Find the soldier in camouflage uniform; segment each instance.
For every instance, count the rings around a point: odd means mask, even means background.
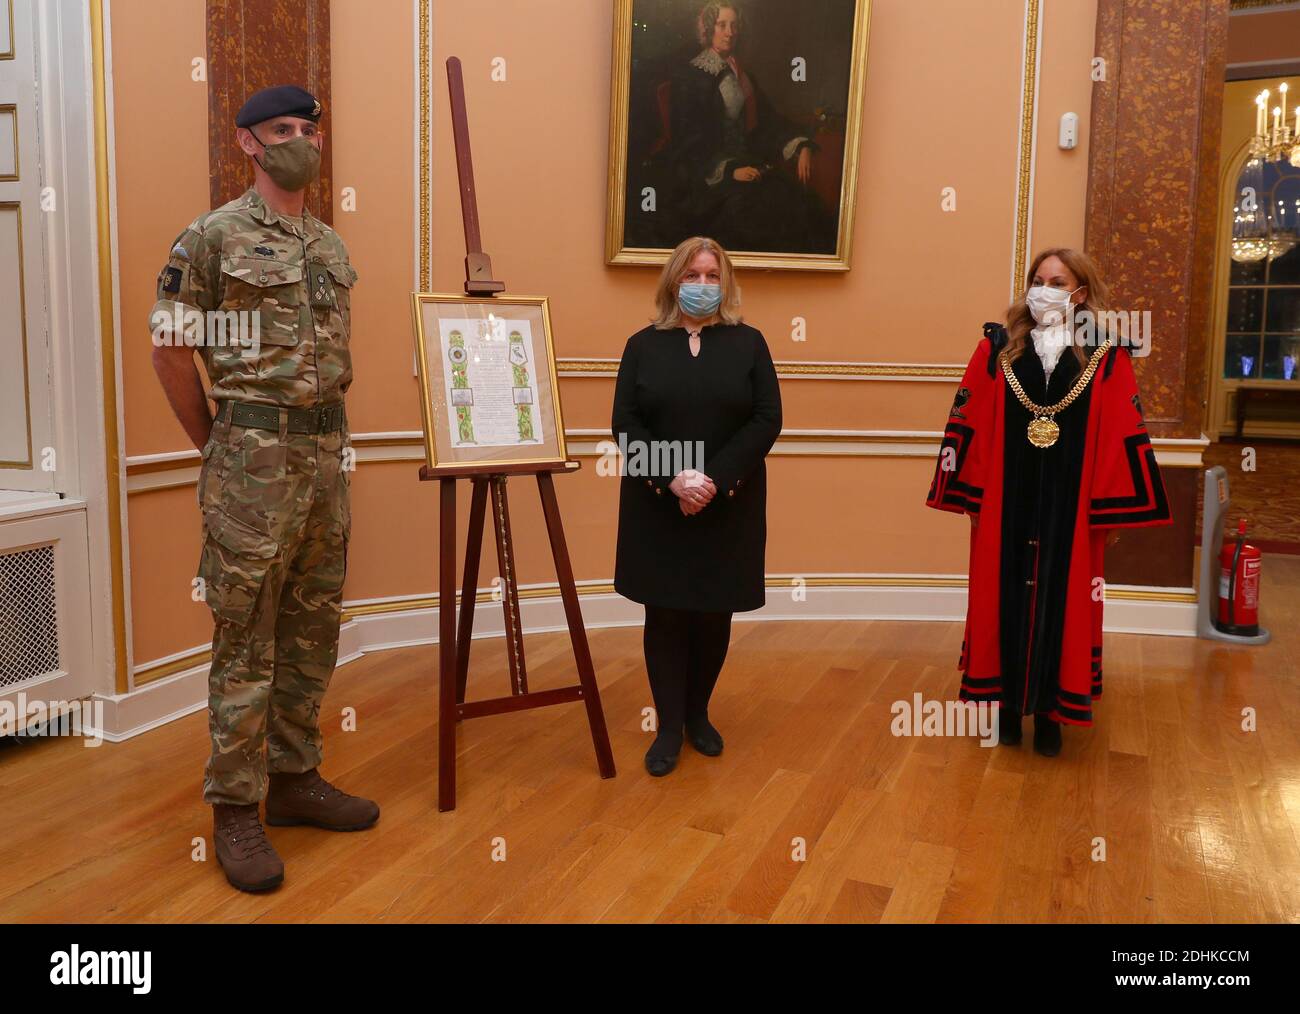
[[[199,217],[177,238],[161,275],[152,320],[155,366],[177,416],[203,453],[198,489],[204,538],[198,574],[214,618],[209,707],[211,747],[202,797],[214,807],[214,848],[231,884],[244,890],[264,890],[283,881],[283,866],[260,825],[258,803],[265,797],[267,824],[310,824],[338,831],[371,827],[380,813],[374,802],[343,793],[321,778],[320,707],[336,662],[350,519],[350,452],[343,398],[352,378],[349,345],[351,291],[357,278],[341,237],[303,208],[303,192],[319,170],[319,103],[303,89],[285,85],[252,95],[236,119],[241,146],[254,162],[255,185],[237,200]],[[187,339],[199,347],[217,411],[210,415]]]

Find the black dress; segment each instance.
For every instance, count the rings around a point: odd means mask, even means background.
[[[693,516],[684,515],[669,485],[677,471],[660,469],[673,474],[624,475],[621,482],[615,578],[616,591],[635,602],[668,608],[724,612],[748,611],[762,607],[765,601],[766,480],[764,458],[780,433],[782,417],[779,385],[768,347],[760,331],[743,324],[704,327],[699,357],[692,357],[686,329],[656,330],[652,325],[629,337],[619,369],[612,415],[613,437],[629,449],[655,441],[702,442],[703,460],[689,463],[712,479],[718,491],[710,504]]]

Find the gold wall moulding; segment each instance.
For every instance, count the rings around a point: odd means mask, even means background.
[[[966,367],[956,364],[904,364],[819,361],[775,361],[778,377],[793,379],[834,379],[838,380],[951,381],[960,380]],[[569,358],[559,357],[555,363],[560,377],[616,377],[620,361],[612,358]]]
[[[782,432],[771,452],[773,456],[800,456],[821,455],[854,458],[898,457],[920,459],[935,459],[941,446],[941,431],[874,431],[815,429],[787,429]],[[200,456],[195,450],[127,458],[128,496],[195,484],[199,475]],[[402,463],[422,461],[423,435],[415,433],[357,433],[352,436],[353,446],[358,449],[357,464]],[[1160,468],[1201,467],[1208,439],[1152,438]],[[569,459],[600,457],[606,451],[599,444],[614,441],[609,430],[576,428],[564,430]],[[184,473],[158,479],[167,473]]]
[[[107,16],[103,0],[89,0],[91,48],[96,225],[98,260],[99,333],[103,404],[107,508],[114,644],[114,683],[117,693],[126,693],[130,687],[127,635],[127,549],[124,538],[124,515],[127,509],[123,501],[120,477],[122,444],[118,424],[119,391],[117,377],[119,339],[116,330],[113,238],[110,215],[112,202],[109,153],[108,56],[106,36]]]

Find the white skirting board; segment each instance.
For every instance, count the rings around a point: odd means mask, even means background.
[[[763,609],[735,614],[735,622],[822,620],[964,621],[967,593],[965,586],[952,584],[923,585],[905,577],[899,585],[883,583],[834,585],[818,584],[801,589],[802,599],[796,599],[793,589],[769,586]],[[206,661],[127,694],[98,698],[104,701],[104,739],[119,742],[206,707],[208,665]],[[438,608],[420,607],[355,616],[341,628],[338,665],[343,665],[371,652],[420,645],[436,645],[438,638]],[[1192,589],[1110,588],[1112,592],[1142,596],[1116,598],[1106,603],[1106,632],[1175,636],[1195,636],[1195,602],[1168,599],[1168,592],[1183,597]],[[586,628],[641,626],[644,607],[613,593],[590,593],[579,596]],[[526,634],[568,630],[559,595],[521,599],[521,614]],[[479,602],[475,610],[475,639],[504,634],[500,603]],[[429,673],[437,672],[437,652],[429,651]]]

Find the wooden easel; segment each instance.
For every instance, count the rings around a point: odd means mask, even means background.
[[[527,464],[439,467],[421,466],[420,480],[440,482],[439,532],[439,811],[453,810],[456,802],[456,727],[461,719],[525,710],[582,700],[585,704],[601,778],[611,778],[616,774],[551,473],[576,471],[581,465],[574,460],[550,465]],[[578,672],[578,684],[539,692],[528,691],[512,536],[509,521],[506,482],[511,474],[535,474]],[[465,699],[481,549],[489,491],[500,573],[512,695],[467,703]],[[482,250],[460,60],[453,56],[446,61],[467,254],[465,291],[469,295],[491,297],[504,290],[504,283],[493,279],[490,257]],[[456,615],[456,485],[459,478],[471,479],[472,493],[459,619]]]

